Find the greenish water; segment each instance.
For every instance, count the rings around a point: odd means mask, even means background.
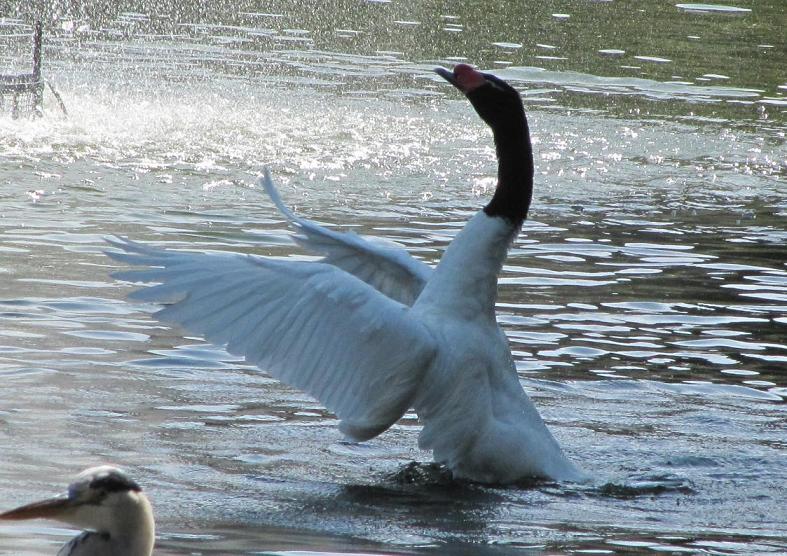
[[[387,53],[416,63],[464,58],[482,67],[533,66],[553,72],[575,72],[588,75],[746,89],[756,94],[738,100],[728,98],[709,107],[698,97],[695,110],[707,115],[764,118],[768,113],[783,114],[785,77],[783,60],[787,57],[787,44],[782,31],[786,21],[783,3],[778,0],[683,4],[663,1],[645,3],[633,0],[602,1],[489,2],[363,2],[346,0],[325,2],[209,2],[87,2],[16,2],[4,11],[9,15],[28,19],[36,17],[55,22],[68,21],[89,26],[78,40],[89,41],[104,28],[111,35],[145,33],[166,40],[193,34],[209,43],[221,40],[242,57],[245,49],[263,50],[280,42],[282,29],[293,48],[367,55]],[[614,95],[612,100],[603,95],[570,95],[577,105],[603,109],[641,110],[673,114],[682,110],[665,103],[659,105]]]

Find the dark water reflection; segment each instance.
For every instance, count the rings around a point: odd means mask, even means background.
[[[237,554],[296,551],[409,554],[610,553],[783,553],[785,549],[787,302],[785,165],[780,4],[740,1],[752,13],[692,13],[665,2],[548,2],[528,7],[474,3],[232,3],[15,3],[0,10],[10,16],[43,15],[48,23],[47,71],[61,89],[73,117],[24,122],[0,117],[0,427],[0,508],[50,493],[81,468],[104,460],[124,464],[147,487],[156,504],[160,554]],[[599,478],[593,485],[492,488],[473,485],[399,484],[390,475],[412,460],[429,460],[416,446],[419,425],[412,414],[372,443],[346,444],[322,406],[221,351],[150,320],[151,307],[126,302],[129,286],[111,281],[102,236],[117,234],[176,247],[299,256],[279,215],[252,183],[262,164],[272,165],[285,198],[300,214],[328,225],[394,239],[431,264],[494,187],[494,162],[488,136],[465,103],[430,75],[433,64],[466,59],[504,74],[521,88],[532,123],[538,186],[531,218],[513,247],[501,281],[499,313],[512,345],[522,382],[571,456]],[[70,532],[37,524],[0,530],[0,553],[51,554]],[[25,48],[4,37],[3,62]],[[598,49],[625,49],[619,58]],[[0,30],[19,27],[7,19]]]

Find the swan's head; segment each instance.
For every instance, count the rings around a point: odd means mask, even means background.
[[[148,555],[152,550],[154,537],[154,523],[151,505],[138,484],[119,469],[109,466],[101,466],[88,469],[79,474],[69,486],[66,494],[26,505],[0,514],[0,520],[21,520],[39,518],[53,519],[108,535],[111,538],[126,538],[132,543],[149,547]]]
[[[513,126],[521,127],[524,116],[524,111],[520,95],[512,86],[492,74],[480,72],[466,64],[457,64],[452,72],[443,68],[436,68],[435,72],[457,88],[467,97],[480,117],[495,131],[509,128]]]

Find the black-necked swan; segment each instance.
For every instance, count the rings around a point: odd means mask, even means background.
[[[110,466],[101,466],[88,469],[79,474],[74,482],[69,485],[67,494],[22,506],[0,514],[0,520],[53,519],[83,528],[88,530],[74,538],[58,551],[57,556],[150,556],[153,551],[155,537],[153,512],[150,503],[137,483],[120,470]]]
[[[418,446],[433,451],[435,461],[446,464],[455,478],[488,483],[509,483],[524,479],[579,480],[585,475],[568,460],[519,382],[508,342],[495,317],[497,280],[509,247],[527,215],[532,195],[533,164],[529,130],[519,92],[499,78],[460,63],[453,72],[440,68],[435,71],[465,94],[481,118],[492,128],[498,159],[498,183],[492,199],[453,240],[434,269],[410,256],[402,247],[377,245],[353,234],[328,230],[292,214],[278,197],[267,169],[261,182],[285,216],[299,230],[298,243],[325,257],[319,261],[278,260],[241,254],[208,254],[165,250],[121,239],[109,240],[124,252],[108,253],[120,261],[153,268],[117,274],[122,279],[158,284],[132,293],[133,298],[166,304],[155,316],[164,321],[176,323],[260,367],[281,380],[314,396],[341,419],[340,431],[358,442],[380,435],[412,407],[423,424]]]

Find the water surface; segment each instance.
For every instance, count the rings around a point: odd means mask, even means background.
[[[629,553],[774,554],[786,552],[787,298],[783,39],[779,2],[725,2],[726,9],[626,2],[546,2],[525,12],[513,1],[491,11],[484,2],[406,4],[394,2],[265,3],[161,3],[15,5],[4,7],[2,67],[24,67],[25,40],[16,37],[37,14],[47,20],[46,73],[65,100],[70,118],[63,118],[47,92],[46,117],[32,121],[0,117],[0,371],[5,395],[0,398],[0,508],[57,492],[81,468],[108,460],[125,466],[148,491],[156,506],[160,554],[260,554],[298,551],[391,554]],[[530,118],[537,168],[534,208],[507,261],[501,281],[499,310],[524,386],[571,457],[598,478],[593,484],[496,488],[462,484],[401,484],[390,477],[411,461],[430,461],[416,446],[419,427],[413,414],[370,443],[344,443],[332,415],[315,402],[212,346],[151,320],[152,307],[125,301],[131,286],[110,279],[117,266],[103,255],[103,236],[114,234],[173,247],[301,257],[282,219],[254,182],[261,167],[270,164],[286,201],[300,214],[332,227],[396,240],[430,265],[493,190],[495,162],[489,135],[465,101],[430,71],[462,60],[494,71],[521,89]],[[51,554],[73,531],[38,522],[0,528],[0,553]]]

